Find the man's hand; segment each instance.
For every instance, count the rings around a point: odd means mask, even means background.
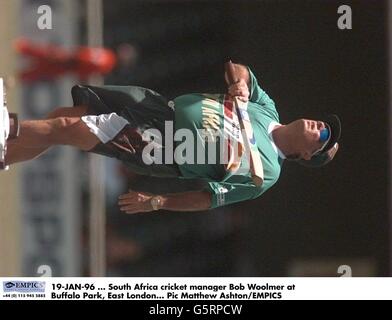
[[[249,100],[249,96],[250,94],[248,86],[245,80],[242,79],[237,82],[229,86],[228,91],[229,95],[233,96],[231,97],[236,97],[240,100],[244,102],[246,102]]]
[[[120,207],[120,210],[125,212],[131,214],[142,212],[150,212],[154,210],[151,204],[151,200],[154,196],[153,194],[144,192],[140,192],[129,190],[129,193],[120,196],[118,203]]]

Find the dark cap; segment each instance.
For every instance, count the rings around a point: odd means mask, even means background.
[[[296,161],[304,166],[309,167],[320,167],[326,164],[332,160],[338,148],[338,142],[340,138],[341,134],[341,124],[340,120],[337,115],[329,115],[323,118],[317,119],[324,122],[329,128],[330,137],[327,143],[322,150],[320,150],[317,154],[313,155],[310,160],[306,160],[302,159]]]

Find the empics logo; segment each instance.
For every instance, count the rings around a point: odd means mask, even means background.
[[[45,292],[45,282],[37,281],[9,281],[7,282],[3,282],[3,289],[4,293],[7,292],[25,292],[23,293],[30,292]]]
[[[4,288],[10,289],[11,288],[15,287],[15,284],[12,282],[8,282],[4,283]]]

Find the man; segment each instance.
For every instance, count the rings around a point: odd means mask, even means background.
[[[71,145],[83,150],[117,158],[137,173],[151,176],[202,179],[207,183],[203,190],[169,194],[155,194],[131,191],[118,199],[121,210],[127,213],[146,212],[162,209],[178,211],[198,211],[256,198],[275,184],[279,177],[283,160],[291,159],[308,166],[321,166],[332,160],[338,149],[338,142],[340,135],[340,122],[336,116],[331,116],[322,121],[300,119],[286,125],[279,124],[279,117],[272,99],[260,88],[255,77],[248,67],[236,64],[234,68],[238,81],[229,86],[228,95],[220,94],[187,94],[170,101],[151,90],[138,87],[129,87],[107,86],[103,87],[75,86],[72,91],[75,106],[71,108],[59,108],[50,113],[45,120],[22,121],[20,129],[20,136],[15,140],[9,142],[6,158],[6,165],[36,158],[53,145]],[[255,186],[248,171],[242,170],[246,162],[243,157],[235,158],[230,145],[223,144],[223,148],[209,149],[210,144],[219,144],[222,136],[208,140],[202,133],[225,132],[225,136],[236,135],[231,96],[248,102],[248,112],[263,167],[264,178],[261,186]],[[164,156],[163,161],[149,162],[145,152],[152,144],[154,148],[154,159]],[[184,149],[184,145],[197,151],[189,157],[189,148]],[[174,132],[170,131],[169,123],[174,124]],[[214,158],[213,163],[204,160]],[[175,145],[167,144],[174,139]],[[187,139],[178,139],[178,135]],[[164,138],[159,140],[160,133]],[[178,132],[186,132],[182,136]],[[200,157],[200,150],[204,153]]]

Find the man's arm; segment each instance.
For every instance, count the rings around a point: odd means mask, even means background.
[[[173,211],[202,211],[211,208],[212,196],[208,191],[197,191],[160,195],[156,195],[144,192],[130,191],[130,192],[119,197],[118,203],[120,207],[121,211],[131,214],[141,212],[149,212],[154,210],[151,201],[154,197],[157,201],[157,209],[161,209]]]
[[[250,86],[250,75],[247,67],[239,64],[232,64],[234,71],[234,82],[230,81],[227,72],[225,72],[225,80],[228,85],[228,93],[233,97],[238,97],[242,101],[246,102],[249,100],[250,92],[249,88]]]
[[[237,81],[244,81],[247,86],[249,87],[250,85],[250,77],[248,69],[246,66],[239,64],[234,64],[233,63],[235,76]],[[225,80],[228,85],[231,85],[227,72],[225,72]]]

